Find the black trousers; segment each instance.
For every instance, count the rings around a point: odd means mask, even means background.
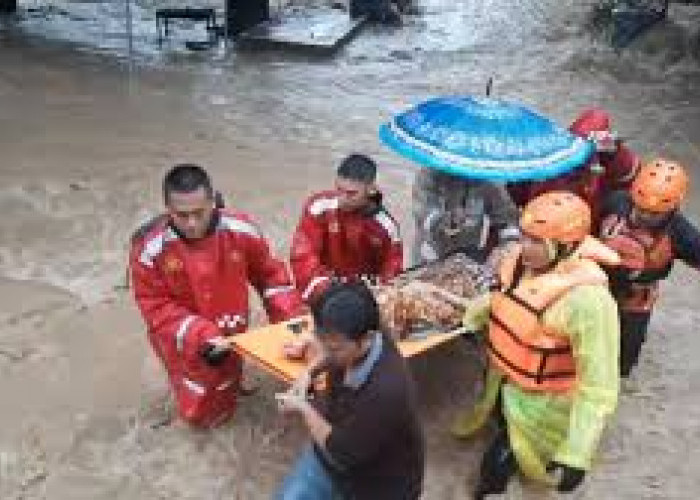
[[[493,417],[496,421],[497,429],[493,439],[483,455],[479,473],[478,483],[474,491],[474,500],[481,500],[492,494],[500,494],[506,491],[509,480],[515,473],[517,469],[517,462],[509,441],[506,422],[502,412],[502,399],[500,391],[495,407]]]
[[[620,311],[621,338],[620,349],[620,374],[623,378],[627,378],[630,374],[633,368],[637,365],[642,346],[646,340],[647,331],[651,315],[651,312],[628,312]]]
[[[481,500],[492,494],[501,494],[505,492],[509,481],[516,471],[517,467],[515,456],[510,446],[507,430],[500,426],[490,445],[484,453],[480,467],[478,483],[474,491],[474,500]]]

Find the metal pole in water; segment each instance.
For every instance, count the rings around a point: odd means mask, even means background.
[[[129,73],[132,73],[134,64],[133,57],[133,24],[131,8],[131,0],[125,0],[125,13],[126,21],[127,43],[128,59]]]
[[[224,23],[224,54],[226,55],[228,51],[229,37],[229,6],[230,0],[224,0],[224,18],[225,16]]]

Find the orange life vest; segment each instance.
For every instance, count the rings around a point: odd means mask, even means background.
[[[501,290],[494,292],[491,301],[491,315],[487,346],[491,360],[510,380],[524,389],[538,391],[569,391],[577,378],[575,362],[566,332],[559,331],[543,323],[543,317],[547,310],[569,291],[577,286],[594,284],[607,285],[607,276],[597,262],[615,265],[619,263],[619,256],[594,238],[588,237],[573,255],[559,263],[552,271],[536,277],[523,279],[516,282],[515,271],[520,256],[517,251],[504,258],[501,265]]]
[[[640,261],[641,267],[636,262],[629,272],[629,282],[624,288],[623,293],[617,293],[617,299],[621,310],[628,312],[647,312],[651,311],[659,296],[658,288],[658,281],[652,280],[639,283],[634,280],[646,272],[661,272],[668,268],[675,259],[675,253],[670,236],[665,232],[655,234],[642,228],[630,227],[627,220],[616,215],[605,219],[602,225],[602,232],[604,241],[610,241],[620,236],[629,238],[640,245],[643,254]],[[624,260],[622,266],[626,267]]]

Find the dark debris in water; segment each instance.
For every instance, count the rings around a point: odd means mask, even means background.
[[[413,56],[410,51],[406,50],[402,50],[398,49],[400,50],[392,50],[389,55],[393,58],[397,60],[399,60],[408,61],[413,60]]]

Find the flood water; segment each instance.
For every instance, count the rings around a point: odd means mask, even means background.
[[[90,146],[80,134],[100,134],[87,123],[99,117],[106,126],[97,142],[107,164],[110,149],[120,163],[118,146],[109,140],[109,129],[128,129],[122,136],[148,125],[190,129],[200,142],[232,145],[257,152],[255,179],[272,184],[270,200],[283,193],[281,181],[294,183],[301,173],[308,183],[321,185],[338,156],[357,149],[380,154],[388,177],[402,181],[389,192],[403,200],[411,174],[410,167],[381,148],[376,138],[377,127],[393,113],[430,96],[441,94],[483,93],[488,79],[494,77],[494,95],[522,101],[566,124],[583,106],[602,106],[612,112],[617,129],[642,151],[665,149],[672,155],[696,162],[699,90],[698,66],[689,55],[669,64],[672,55],[662,41],[653,55],[632,50],[618,55],[586,26],[592,2],[569,1],[461,0],[422,0],[400,29],[369,26],[333,57],[314,57],[280,51],[257,52],[219,49],[197,54],[184,49],[184,40],[204,38],[203,26],[181,23],[163,49],[157,48],[153,3],[134,5],[134,67],[128,71],[123,2],[64,2],[24,4],[16,22],[5,21],[0,46],[3,134],[9,170],[32,161],[32,142],[57,142],[51,135],[56,128],[69,149]],[[21,256],[13,245],[2,244],[0,267],[9,275],[53,273],[49,280],[85,295],[87,286],[105,289],[80,274],[100,279],[102,262],[86,262],[72,246],[68,256],[54,249],[43,253],[23,244]],[[37,204],[30,186],[6,186],[0,204]],[[250,180],[250,167],[232,158],[233,165],[210,165],[226,171],[225,181],[241,185]],[[137,219],[139,201],[121,196],[114,203],[134,205],[116,210],[116,218]],[[674,5],[684,20],[698,18],[697,9]],[[155,140],[142,131],[128,139],[147,146]],[[25,269],[47,258],[54,259],[50,270]],[[63,218],[61,207],[50,207],[40,217]],[[45,192],[43,202],[60,204],[61,193]],[[113,266],[116,248],[100,248],[105,255],[108,266]],[[272,227],[283,243],[289,228]],[[32,92],[37,92],[46,107],[34,113],[40,104]],[[169,161],[147,166],[162,171]],[[21,133],[40,121],[39,130]],[[84,197],[94,194],[87,188],[76,195]],[[159,141],[167,136],[167,130],[158,130]],[[121,238],[128,224],[115,229]],[[120,237],[101,245],[115,245]],[[58,148],[59,159],[66,150]]]
[[[267,389],[243,407],[232,425],[209,436],[194,435],[180,426],[159,424],[166,390],[143,337],[141,322],[123,285],[129,234],[140,221],[161,208],[159,185],[163,172],[178,161],[195,161],[207,167],[229,204],[253,214],[283,256],[305,196],[331,184],[336,163],[350,151],[366,152],[377,158],[388,205],[410,240],[410,186],[414,167],[384,148],[376,137],[379,125],[408,106],[437,94],[483,94],[489,78],[494,77],[493,95],[526,103],[566,125],[586,106],[609,109],[618,132],[642,155],[662,153],[688,165],[694,180],[693,195],[685,207],[692,220],[700,223],[700,68],[682,37],[700,27],[700,7],[671,4],[671,21],[619,55],[587,26],[593,0],[420,0],[402,29],[368,26],[331,58],[278,51],[215,50],[195,53],[185,50],[183,41],[204,39],[203,27],[182,24],[162,50],[157,48],[154,3],[134,5],[134,65],[127,64],[123,2],[23,2],[17,18],[0,22],[0,393],[14,401],[0,414],[0,497],[34,499],[267,498],[287,467],[301,437],[280,424]],[[650,348],[660,355],[644,362],[639,374],[651,385],[624,403],[619,422],[603,446],[604,460],[581,499],[693,498],[700,485],[693,466],[700,458],[692,445],[700,434],[696,358],[698,281],[690,273],[676,272],[654,329],[674,332],[654,339]],[[429,426],[429,466],[426,499],[465,499],[481,447],[456,444],[445,433],[463,388],[456,380],[444,385],[447,372],[464,368],[447,354],[441,375],[432,379],[428,362],[421,367]]]

